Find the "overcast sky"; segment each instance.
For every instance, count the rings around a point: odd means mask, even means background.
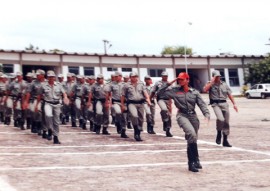
[[[201,55],[214,55],[223,52],[229,52],[233,54],[258,55],[265,54],[270,52],[270,46],[265,44],[270,43],[270,16],[269,12],[270,0],[0,0],[0,49],[10,49],[21,50],[26,48],[30,43],[42,49],[49,50],[55,48],[70,52],[104,53],[103,38],[111,41],[112,47],[108,49],[108,53],[127,54],[159,54],[164,46],[185,45],[193,49],[193,53]]]

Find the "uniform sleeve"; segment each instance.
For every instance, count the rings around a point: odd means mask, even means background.
[[[229,86],[226,84],[226,88],[229,96],[230,94],[231,96],[232,92]]]
[[[125,96],[126,96],[126,91],[127,87],[126,83],[122,88],[122,94],[120,95]]]
[[[157,84],[159,83],[156,82],[154,86],[152,88],[150,92],[151,93],[156,93],[158,85]]]
[[[60,92],[61,90],[62,94],[66,93],[66,92],[62,84],[59,84]]]
[[[210,118],[210,113],[206,103],[204,101],[199,93],[199,92],[196,91],[196,96],[197,100],[196,98],[196,103],[200,109],[203,114],[206,118]]]

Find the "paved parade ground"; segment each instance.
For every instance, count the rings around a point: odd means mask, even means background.
[[[199,173],[191,173],[187,168],[186,143],[183,132],[176,123],[175,118],[176,109],[173,110],[173,125],[172,132],[175,137],[169,138],[165,137],[162,128],[162,124],[158,106],[156,112],[156,122],[155,129],[157,135],[142,134],[143,143],[134,141],[132,129],[127,131],[129,139],[121,139],[112,125],[109,129],[111,135],[97,135],[91,132],[77,128],[72,128],[70,124],[62,126],[60,136],[61,145],[53,145],[51,141],[44,140],[35,134],[31,134],[29,130],[21,130],[12,126],[0,125],[0,190],[7,191],[15,190],[22,191],[41,191],[45,190],[64,191],[75,191],[79,190],[88,191],[107,190],[120,191],[124,190],[137,191],[200,190],[238,190],[270,190],[270,99],[257,99],[235,98],[240,113],[235,113],[230,102],[231,118],[231,134],[228,141],[234,146],[230,149],[215,144],[215,117],[211,106],[211,123],[207,126],[200,111],[197,112],[201,122],[198,145],[200,157],[203,168]],[[208,95],[202,95],[208,103]]]

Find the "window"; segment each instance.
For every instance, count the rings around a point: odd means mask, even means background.
[[[258,89],[263,89],[263,87],[264,86],[260,85],[259,84]]]
[[[122,68],[122,72],[132,72],[132,68]]]
[[[221,75],[220,79],[222,79],[220,80],[225,82],[226,80],[225,81],[225,76],[224,69],[215,69],[219,71]]]
[[[73,73],[77,75],[79,74],[79,67],[69,66],[68,69],[69,69],[69,73]]]
[[[230,86],[239,86],[240,84],[239,83],[238,70],[236,69],[230,69],[228,70],[229,72],[229,80]]]
[[[96,75],[94,73],[94,67],[84,67],[84,75],[88,76],[92,75]]]
[[[3,64],[3,72],[6,73],[14,73],[14,69],[13,64]]]
[[[165,70],[163,69],[148,69],[148,73],[150,76],[151,77],[161,77],[161,73]]]
[[[107,71],[118,71],[118,69],[117,68],[113,68],[109,67],[108,66]]]

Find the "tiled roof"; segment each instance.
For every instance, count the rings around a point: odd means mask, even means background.
[[[55,51],[35,50],[8,50],[0,49],[0,53],[22,53],[37,54],[41,54],[60,55],[70,55],[89,56],[98,56],[117,57],[135,57],[154,58],[182,58],[186,57],[184,55],[176,54],[172,55],[168,54],[162,55],[155,55],[135,54],[105,54],[91,53],[79,52],[75,52]],[[249,57],[254,58],[263,58],[267,56],[268,55],[239,55],[229,54],[227,55],[187,55],[187,58],[207,58],[205,57],[214,58],[241,58],[241,57],[245,58]]]

